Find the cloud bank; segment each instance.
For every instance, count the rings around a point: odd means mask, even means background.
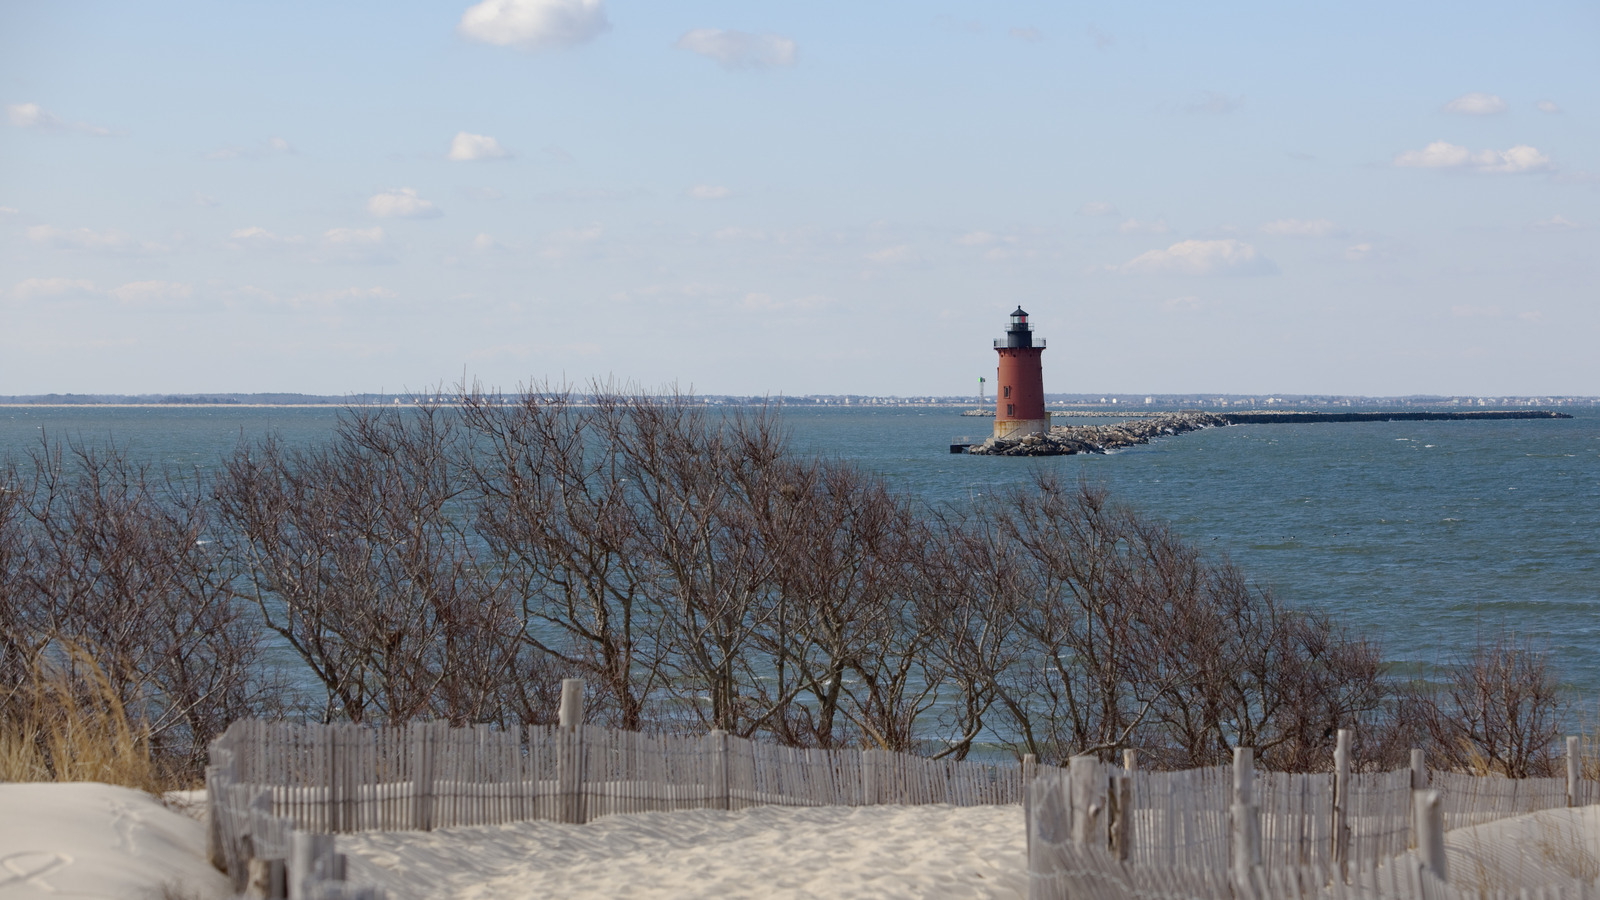
[[[453,138],[447,159],[457,162],[511,158],[512,154],[508,151],[494,138],[489,136],[469,133],[462,131]]]
[[[793,40],[773,34],[754,34],[732,30],[710,29],[696,29],[683,34],[674,45],[675,48],[689,51],[713,60],[729,69],[758,69],[793,66],[796,62],[797,46]]]
[[[48,112],[35,103],[9,104],[5,107],[10,124],[16,127],[54,133],[77,133],[98,136],[109,136],[114,133],[108,129],[83,123],[68,122]]]
[[[1174,244],[1163,250],[1151,250],[1122,265],[1119,270],[1125,273],[1144,273],[1198,275],[1224,274],[1249,275],[1269,274],[1276,271],[1276,266],[1269,260],[1259,255],[1253,246],[1235,239],[1217,240],[1188,240]]]
[[[1338,234],[1339,230],[1331,221],[1324,219],[1311,220],[1289,219],[1281,219],[1262,225],[1261,233],[1278,236],[1301,237],[1325,237]]]
[[[368,200],[367,208],[371,214],[380,218],[430,218],[443,215],[432,202],[420,198],[414,188],[405,187],[392,189],[375,195]]]
[[[1404,152],[1396,157],[1393,164],[1398,167],[1454,169],[1484,173],[1511,174],[1548,171],[1553,168],[1550,159],[1534,147],[1527,145],[1518,145],[1503,151],[1490,149],[1473,152],[1464,147],[1441,141],[1430,144],[1423,149]]]
[[[485,0],[465,10],[457,28],[459,34],[470,39],[498,46],[508,46],[527,52],[574,47],[592,40],[610,28],[602,0]]]
[[[1507,103],[1497,95],[1479,92],[1472,92],[1460,96],[1445,104],[1444,111],[1458,114],[1482,116],[1499,114],[1506,111]]]

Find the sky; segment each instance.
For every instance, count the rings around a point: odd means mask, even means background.
[[[1048,344],[1043,361],[1048,392],[1600,395],[1600,6],[1592,2],[1428,3],[639,2],[635,0],[239,2],[0,0],[0,393],[393,392],[473,380],[494,388],[597,380],[715,394],[964,394],[995,371],[992,343],[1020,304]]]

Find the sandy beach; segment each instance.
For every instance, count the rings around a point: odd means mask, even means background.
[[[759,807],[733,813],[707,810],[608,816],[584,825],[532,822],[420,832],[371,832],[339,837],[338,850],[348,855],[351,880],[383,886],[391,900],[508,900],[533,897],[728,898],[1021,898],[1027,893],[1022,810],[1015,806],[961,808],[932,805],[810,808]],[[165,802],[136,790],[95,784],[0,784],[0,900],[67,897],[125,900],[223,900],[230,896],[229,881],[205,860],[202,794],[170,794]],[[1600,807],[1550,810],[1450,832],[1446,839],[1451,883],[1491,891],[1600,878]]]

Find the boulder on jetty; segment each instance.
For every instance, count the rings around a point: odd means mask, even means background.
[[[1069,425],[1052,427],[1048,434],[1036,434],[1018,438],[992,438],[968,449],[970,454],[1012,456],[1048,456],[1106,452],[1147,443],[1155,437],[1176,435],[1209,427],[1228,425],[1224,418],[1213,414],[1200,412],[1182,412],[1123,422],[1115,425]]]

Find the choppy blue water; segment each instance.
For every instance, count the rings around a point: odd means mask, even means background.
[[[1229,557],[1291,604],[1326,612],[1382,641],[1387,658],[1418,667],[1448,661],[1473,644],[1477,631],[1506,627],[1542,643],[1552,651],[1562,676],[1590,699],[1600,690],[1600,410],[1576,410],[1574,419],[1489,422],[1418,422],[1235,426],[1186,434],[1115,454],[1034,460],[950,455],[947,445],[960,434],[982,435],[991,423],[939,409],[789,409],[783,415],[799,450],[852,459],[886,476],[897,488],[935,500],[983,499],[1028,478],[1035,466],[1053,468],[1106,485],[1118,500],[1168,520],[1208,553]],[[319,408],[0,408],[0,454],[26,451],[43,431],[93,442],[112,440],[153,461],[209,468],[238,442],[275,429],[289,442],[311,442],[328,436],[337,411]]]

